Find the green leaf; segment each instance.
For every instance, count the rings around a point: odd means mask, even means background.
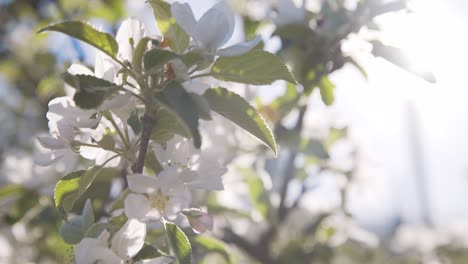
[[[223,242],[212,237],[206,236],[196,236],[193,240],[193,244],[204,249],[204,251],[213,252],[215,252],[221,255],[227,263],[232,263],[231,257],[230,253],[226,250],[227,245]]]
[[[110,209],[108,210],[111,212],[115,211],[116,210],[120,209],[124,207],[124,202],[127,196],[131,193],[130,189],[126,188],[112,204]]]
[[[159,49],[155,48],[145,53],[143,61],[146,72],[154,73],[159,69],[161,68],[170,61],[178,57],[174,52],[167,50]]]
[[[82,227],[83,225],[83,218],[79,216],[72,219],[68,222],[64,222],[61,226],[59,230],[59,233],[61,237],[66,243],[71,244],[76,244],[80,242],[83,237]]]
[[[86,233],[87,230],[93,225],[95,220],[94,215],[92,204],[90,200],[88,199],[87,199],[83,208],[82,215],[82,220],[83,218],[82,225],[82,233]]]
[[[149,151],[147,154],[145,161],[145,168],[152,170],[154,173],[154,175],[158,175],[163,169],[162,165],[160,163],[156,157],[155,153],[153,151]],[[159,144],[163,145],[165,144],[165,142]]]
[[[75,202],[78,197],[80,177],[86,173],[85,169],[80,171],[73,172],[65,176],[60,180],[58,182],[55,187],[54,193],[54,197],[55,205],[58,210],[59,215],[66,220],[66,214],[70,212]]]
[[[21,194],[25,192],[26,192],[26,190],[22,185],[18,184],[19,185],[7,185],[3,187],[0,188],[0,199],[6,198],[16,194]]]
[[[47,31],[54,31],[63,33],[91,45],[107,54],[115,59],[115,57],[118,51],[118,45],[116,41],[112,35],[99,31],[90,25],[84,22],[78,21],[67,21],[45,27],[37,32],[39,33]]]
[[[277,149],[275,140],[271,131],[268,127],[264,120],[251,105],[240,96],[223,88],[220,87],[209,89],[203,95],[208,102],[211,109],[228,119],[256,137],[272,149],[275,155],[277,154]]]
[[[165,39],[169,41],[168,46],[175,52],[179,54],[183,53],[188,46],[190,41],[190,36],[177,24],[175,19],[172,15],[169,4],[161,0],[148,0],[151,5],[160,31],[163,35]]]
[[[142,71],[142,59],[146,50],[148,42],[152,40],[151,39],[147,37],[145,37],[140,40],[135,49],[133,56],[132,64],[134,68],[137,73],[141,73]]]
[[[313,139],[311,139],[306,141],[301,144],[301,148],[299,151],[307,155],[313,156],[323,160],[329,158],[329,155],[324,145],[321,141]]]
[[[152,259],[166,255],[163,254],[157,249],[150,245],[146,244],[145,244],[135,257],[132,259],[136,262],[137,261],[148,259]]]
[[[268,52],[260,50],[253,50],[240,56],[224,57],[219,57],[212,66],[210,74],[214,77],[221,80],[257,85],[266,85],[278,80],[284,80],[295,84],[296,82],[286,65],[276,56]]]
[[[183,124],[178,119],[176,114],[170,111],[165,109],[160,109],[156,115],[157,122],[152,131],[151,139],[162,145],[163,145],[169,140],[176,134],[187,138],[191,138],[191,134],[187,131]]]
[[[95,166],[88,169],[89,170],[84,170],[73,172],[65,176],[57,183],[54,191],[54,195],[55,205],[58,210],[59,215],[64,219],[67,220],[66,215],[72,210],[75,203],[83,194],[89,187],[92,183],[102,167],[98,166]]]
[[[73,75],[67,72],[63,74],[64,81],[69,85],[77,90],[77,92],[74,96],[74,100],[77,106],[84,109],[88,109],[97,108],[106,99],[116,91],[117,84],[96,77],[91,75]]]
[[[193,140],[195,147],[200,148],[201,144],[201,136],[198,129],[199,123],[199,117],[196,104],[193,100],[191,96],[187,93],[180,83],[172,81],[166,85],[162,92],[158,92],[155,96],[158,102],[170,113],[176,118],[175,120],[183,127],[185,134],[189,134]]]
[[[167,237],[171,247],[176,257],[180,264],[192,264],[192,250],[191,245],[187,237],[183,231],[176,225],[170,222],[164,221],[164,224]]]
[[[210,107],[207,101],[204,97],[199,95],[195,93],[191,93],[191,91],[189,94],[191,97],[194,103],[195,103],[196,109],[200,117],[201,118],[207,120],[212,120],[212,118],[210,112]]]
[[[333,104],[334,100],[334,95],[335,85],[325,76],[323,76],[318,84],[319,89],[320,87],[320,92],[322,100],[326,105],[330,105]]]
[[[107,224],[105,223],[96,223],[92,225],[86,230],[85,237],[96,238],[107,228]]]
[[[245,177],[248,186],[249,192],[249,197],[253,207],[261,214],[264,219],[268,219],[269,211],[269,200],[266,192],[264,186],[263,181],[258,177],[252,169],[242,169],[241,172]]]

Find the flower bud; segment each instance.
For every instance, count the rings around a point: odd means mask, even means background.
[[[182,212],[187,218],[194,232],[200,234],[198,233],[203,233],[208,230],[211,231],[213,230],[213,217],[210,215],[198,209],[193,208],[191,209],[187,209]]]

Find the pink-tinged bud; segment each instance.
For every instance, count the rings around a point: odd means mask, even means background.
[[[212,216],[198,209],[187,209],[189,210],[184,210],[183,213],[187,218],[194,232],[199,234],[202,233],[206,232],[207,230],[212,231],[214,223],[213,218]]]

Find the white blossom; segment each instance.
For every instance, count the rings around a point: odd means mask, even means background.
[[[110,235],[107,231],[103,231],[97,239],[91,238],[84,238],[75,248],[75,264],[93,264],[97,263],[102,264],[122,264],[133,263],[132,258],[140,251],[144,244],[144,240],[146,235],[146,224],[140,222],[134,219],[129,219],[125,224],[113,237],[110,246],[109,246],[108,242]],[[145,263],[160,264],[171,263],[173,259],[166,257],[158,257],[158,258],[135,262],[135,264]]]
[[[123,21],[116,35],[116,39],[119,45],[118,57],[123,60],[131,61],[133,57],[133,52],[136,46],[141,39],[146,36],[146,32],[145,28],[143,24],[139,19],[135,18],[128,18]]]
[[[145,222],[157,221],[162,217],[166,217],[172,219],[189,203],[189,197],[187,193],[184,189],[183,184],[177,180],[175,168],[168,168],[160,172],[157,177],[138,174],[128,175],[127,178],[129,189],[133,192],[128,195],[124,202],[124,210],[128,218],[135,218]]]
[[[215,157],[206,152],[202,152],[194,147],[192,141],[177,135],[175,135],[163,146],[155,143],[153,147],[155,153],[158,160],[164,168],[173,168],[177,171],[178,179],[188,187],[193,188],[209,190],[222,190],[224,189],[221,176],[227,172],[227,169],[221,166]]]
[[[235,17],[233,12],[227,4],[223,0],[210,9],[197,21],[189,4],[176,2],[171,5],[171,11],[178,24],[192,37],[195,46],[208,54],[222,56],[236,56],[241,55],[249,51],[261,41],[260,35],[248,42],[242,42],[226,48],[221,48],[233,35],[235,23]]]

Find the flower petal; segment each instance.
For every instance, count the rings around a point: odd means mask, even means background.
[[[200,19],[197,23],[195,28],[196,40],[201,48],[206,49],[210,52],[214,52],[220,47],[226,43],[231,37],[233,33],[235,21],[234,14],[227,4],[223,1],[221,1],[206,12]]]
[[[261,36],[257,36],[256,38],[248,42],[242,42],[226,48],[220,49],[216,52],[216,55],[221,56],[238,56],[248,52],[253,48],[260,43],[261,39]]]
[[[114,236],[112,240],[111,248],[113,252],[114,252],[123,259],[131,258],[135,256],[140,250],[143,247],[146,234],[146,224],[143,223],[135,219],[129,219],[126,223]]]
[[[107,264],[119,264],[123,263],[123,260],[108,248],[107,245],[103,245],[102,241],[98,239],[84,238],[79,244],[75,246],[74,254],[75,262],[73,263],[80,264],[100,263]]]
[[[54,150],[57,149],[63,149],[65,146],[63,142],[53,137],[47,136],[38,136],[37,139],[40,144],[45,148]]]
[[[140,220],[145,220],[148,214],[152,209],[152,208],[149,201],[146,197],[146,196],[138,194],[128,194],[128,195],[124,201],[124,209],[125,215],[129,218],[134,218]]]
[[[150,193],[154,192],[159,188],[159,184],[157,178],[141,174],[135,174],[131,175],[127,175],[127,179],[130,190],[137,193]]]
[[[187,3],[180,3],[176,2],[171,5],[171,12],[177,23],[183,30],[195,39],[195,26],[197,22],[196,23],[195,17],[191,8],[189,4]]]
[[[152,259],[147,259],[135,262],[135,264],[169,264],[174,262],[174,259],[169,257],[163,256]]]
[[[121,25],[116,35],[116,39],[119,45],[119,55],[123,60],[127,60],[131,61],[133,56],[133,52],[134,48],[142,38],[146,35],[146,31],[144,26],[142,22],[135,18],[129,18],[124,20]],[[133,46],[130,40],[131,38],[133,41]]]

